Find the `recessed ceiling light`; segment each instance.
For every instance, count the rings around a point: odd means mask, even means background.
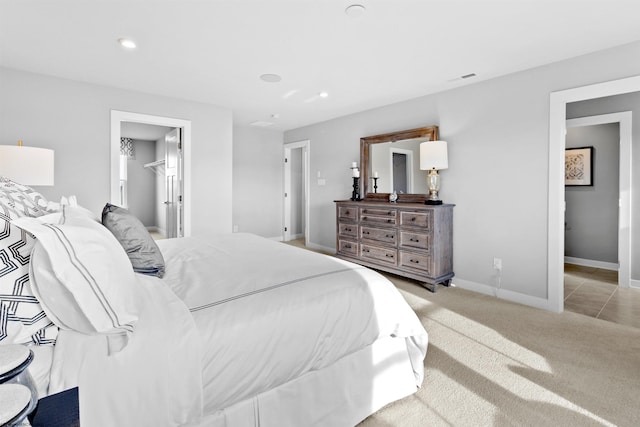
[[[325,98],[329,96],[327,92],[325,91],[323,91],[318,94],[318,95],[323,98]]]
[[[273,125],[273,123],[272,122],[264,121],[255,121],[249,124],[252,126],[259,127],[267,127]]]
[[[366,8],[362,5],[358,4],[353,4],[348,6],[345,10],[346,15],[350,16],[348,17],[356,18],[361,16],[366,12]]]
[[[262,74],[260,77],[261,80],[272,83],[279,82],[282,80],[281,76],[280,76],[276,74],[272,74],[266,73],[268,74]]]
[[[120,38],[119,37],[118,42],[122,47],[129,49],[134,49],[138,46],[136,44],[133,40],[126,38]]]

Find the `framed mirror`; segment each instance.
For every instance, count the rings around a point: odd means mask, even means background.
[[[428,171],[420,170],[419,146],[421,142],[437,140],[439,136],[437,125],[365,137],[360,139],[361,186],[365,200],[389,201],[389,194],[395,190],[399,196],[397,202],[424,203],[428,193],[426,179]]]

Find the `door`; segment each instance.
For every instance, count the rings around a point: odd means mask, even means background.
[[[413,177],[412,173],[413,167],[413,152],[410,150],[398,148],[390,148],[390,153],[391,157],[390,161],[392,174],[391,175],[391,191],[395,191],[398,193],[413,193]]]
[[[166,198],[165,202],[166,208],[166,238],[183,237],[183,202],[182,179],[182,133],[180,128],[176,128],[169,132],[165,136],[165,170]]]

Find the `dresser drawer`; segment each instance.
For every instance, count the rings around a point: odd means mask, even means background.
[[[339,206],[338,209],[338,218],[343,220],[347,220],[358,221],[358,207],[348,206]]]
[[[358,236],[358,227],[356,224],[344,223],[339,223],[339,235],[342,236],[347,236],[355,238],[359,237]]]
[[[403,247],[417,248],[420,249],[429,250],[431,245],[431,235],[429,234],[411,232],[405,231],[400,231],[400,245]]]
[[[389,225],[393,225],[393,226],[397,225],[397,218],[394,210],[393,215],[383,215],[385,216],[379,215],[367,214],[361,213],[360,220],[360,224],[368,224]]]
[[[338,252],[341,253],[352,256],[357,257],[358,255],[358,243],[346,240],[339,239],[338,244]]]
[[[394,249],[368,245],[363,243],[361,246],[361,258],[372,260],[380,264],[383,264],[393,266],[397,265],[397,251]]]
[[[394,229],[384,229],[374,228],[362,226],[360,229],[361,231],[361,239],[366,240],[372,240],[394,244],[395,245],[397,241],[397,231]]]
[[[427,229],[431,229],[431,212],[420,212],[404,211],[400,211],[400,226],[412,226],[419,227]]]
[[[368,207],[364,208],[361,208],[360,211],[361,216],[369,215],[374,216],[391,217],[395,218],[397,215],[397,209],[392,208],[380,207]]]
[[[400,251],[400,259],[399,264],[400,266],[429,273],[430,270],[431,258],[428,254],[421,254],[410,252],[404,251]]]

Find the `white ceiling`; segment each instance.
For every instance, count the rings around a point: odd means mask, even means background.
[[[246,125],[255,121],[273,122],[271,129],[285,130],[409,99],[634,41],[640,39],[640,0],[213,0],[202,1],[178,0],[1,0],[0,5],[0,66],[35,72],[87,82],[215,104],[233,110],[235,124]],[[366,6],[366,13],[357,19],[344,14],[346,6],[356,3]],[[139,46],[135,51],[126,51],[115,41],[124,36],[133,38]],[[279,83],[264,83],[258,76],[271,72],[283,77]],[[474,72],[478,77],[462,80],[460,76]],[[320,91],[328,91],[328,98],[319,98]]]

